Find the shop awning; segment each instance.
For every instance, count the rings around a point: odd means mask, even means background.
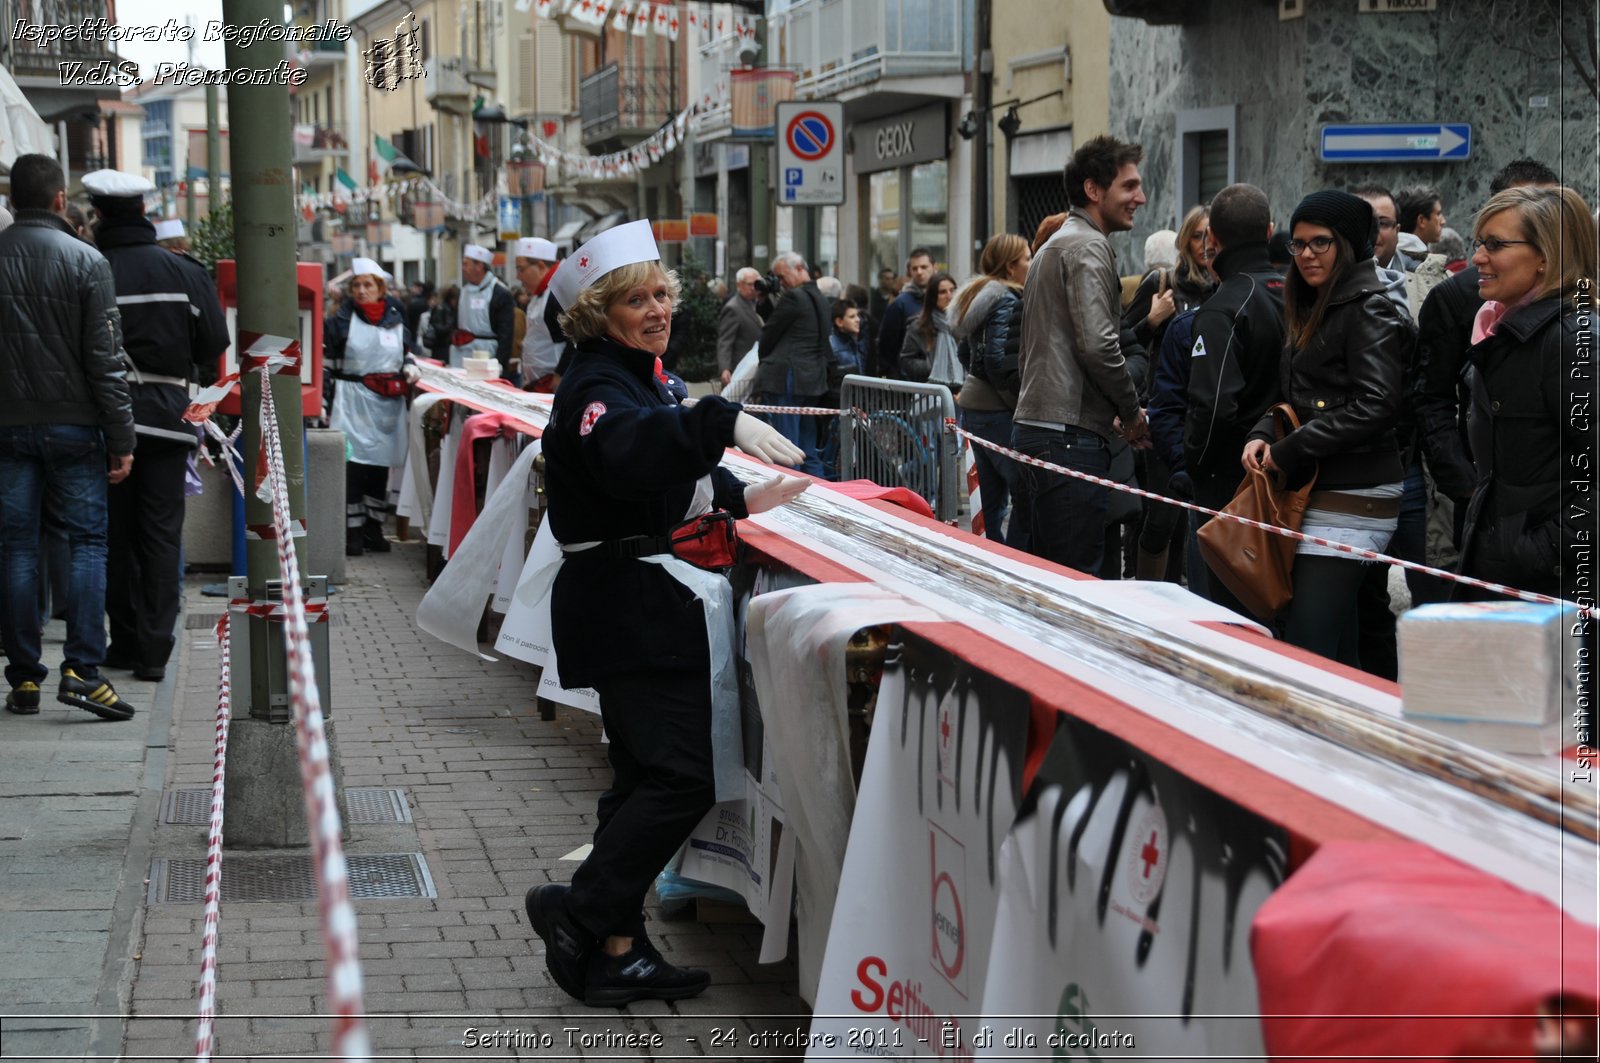
[[[55,157],[54,137],[48,124],[43,121],[24,95],[17,83],[4,67],[0,67],[0,168],[9,171],[18,155],[37,153]]]

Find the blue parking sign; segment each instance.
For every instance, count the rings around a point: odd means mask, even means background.
[[[784,182],[786,186],[798,186],[803,184],[804,172],[801,168],[786,168]]]

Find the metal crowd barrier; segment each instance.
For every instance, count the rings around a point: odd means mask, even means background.
[[[926,499],[942,522],[956,519],[960,502],[957,462],[958,437],[943,430],[947,420],[956,417],[951,391],[943,385],[888,380],[849,374],[841,385],[840,479],[868,479],[880,485],[906,487]]]

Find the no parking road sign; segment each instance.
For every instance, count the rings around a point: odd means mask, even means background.
[[[776,104],[776,124],[778,132],[778,166],[780,173],[780,204],[792,206],[840,205],[845,202],[843,137],[844,127],[843,103],[831,101],[787,101]]]

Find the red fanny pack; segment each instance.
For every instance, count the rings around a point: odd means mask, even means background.
[[[733,567],[737,560],[738,542],[735,517],[725,511],[717,510],[683,522],[672,529],[669,536],[673,555],[703,569],[715,570]]]
[[[402,373],[374,373],[361,376],[361,383],[371,391],[386,398],[396,398],[403,397],[410,388]]]

